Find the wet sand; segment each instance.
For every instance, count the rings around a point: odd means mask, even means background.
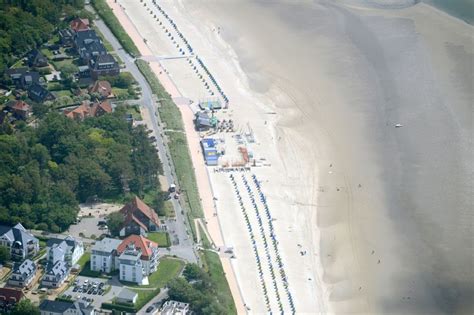
[[[372,1],[377,8],[356,0],[307,2],[279,1],[198,1],[162,2],[231,98],[232,116],[243,124],[250,122],[259,140],[258,153],[265,152],[272,164],[272,168],[255,171],[265,180],[270,203],[278,220],[275,224],[293,293],[296,297],[297,313],[419,314],[468,314],[473,312],[474,277],[473,262],[472,146],[473,56],[472,27],[426,5],[392,1],[391,7],[380,7],[380,1]],[[235,245],[238,258],[233,264],[243,297],[257,314],[264,311],[255,283],[256,271],[250,259],[251,249],[243,236],[245,228],[225,177],[210,175],[219,199],[217,206],[226,245]],[[205,92],[182,83],[187,78],[179,74],[186,67],[173,64],[171,75],[185,96],[197,99]],[[158,37],[145,22],[147,15],[127,1],[123,1],[140,31]],[[294,243],[301,243],[309,252],[308,257],[300,258]],[[149,44],[161,54],[171,53],[158,44]]]
[[[280,1],[276,3],[232,1],[223,3],[207,2],[196,5],[186,1],[184,7],[190,15],[202,20],[208,19],[221,28],[221,35],[233,48],[254,92],[270,98],[277,108],[293,109],[297,117],[283,118],[277,125],[277,129],[291,129],[314,144],[320,172],[319,179],[323,192],[319,193],[318,224],[322,234],[321,249],[325,284],[332,289],[330,299],[335,311],[363,313],[467,313],[472,310],[473,270],[472,142],[473,58],[472,27],[423,4],[401,10],[358,8],[355,0],[347,6],[321,1],[314,4]],[[291,98],[284,103],[276,97],[281,93]],[[404,124],[403,128],[393,128],[396,123]]]

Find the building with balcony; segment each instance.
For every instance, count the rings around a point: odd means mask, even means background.
[[[60,260],[65,261],[68,265],[70,267],[77,263],[77,262],[84,253],[84,249],[83,242],[72,237],[73,236],[69,236],[64,239],[56,239],[58,238],[49,239],[47,243],[47,262],[53,264]]]
[[[120,255],[127,252],[137,252],[140,254],[139,256],[145,277],[157,270],[158,262],[158,244],[143,237],[138,235],[130,235],[122,241],[117,250]]]
[[[117,269],[118,269],[118,260],[115,258],[118,256],[117,251],[117,247],[121,244],[121,240],[109,238],[105,238],[100,241],[96,242],[92,247],[92,252],[91,256],[90,265],[92,271],[96,271],[104,273],[109,273]]]
[[[70,268],[66,262],[62,260],[60,260],[53,264],[48,263],[46,267],[46,271],[42,279],[41,284],[43,286],[53,288],[57,288],[61,286],[69,275]]]
[[[8,286],[23,287],[27,287],[30,285],[36,274],[37,268],[36,264],[30,259],[27,259],[22,262],[18,262],[14,263],[13,267],[12,272],[8,281]]]
[[[19,223],[12,227],[8,226],[0,225],[0,245],[9,248],[12,259],[18,261],[22,261],[29,257],[33,257],[39,250],[39,240],[30,233]]]

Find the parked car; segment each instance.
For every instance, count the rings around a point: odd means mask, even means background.
[[[146,309],[146,313],[150,313],[154,311],[155,309],[155,307],[154,306],[150,306]]]

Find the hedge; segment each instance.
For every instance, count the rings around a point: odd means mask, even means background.
[[[135,57],[140,56],[140,52],[128,34],[122,26],[116,17],[113,12],[104,0],[92,0],[91,2],[98,14],[102,19],[120,43],[125,50],[131,55]]]

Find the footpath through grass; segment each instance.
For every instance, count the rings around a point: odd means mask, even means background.
[[[196,181],[195,174],[193,171],[193,166],[184,130],[181,114],[178,108],[159,81],[146,61],[137,59],[135,63],[148,82],[154,94],[158,97],[160,104],[158,110],[161,120],[165,125],[164,129],[167,130],[165,133],[169,140],[168,145],[172,161],[174,165],[178,183],[183,193],[184,205],[188,217],[189,225],[193,234],[194,239],[196,240],[196,234],[195,227],[193,223],[195,218],[202,218],[204,217]]]
[[[94,8],[97,12],[100,17],[105,23],[120,43],[125,50],[131,55],[135,57],[140,56],[140,52],[132,40],[117,19],[113,12],[107,4],[105,0],[92,0],[91,2]]]
[[[184,192],[182,195],[185,202],[185,208],[188,215],[188,222],[195,240],[197,235],[194,222],[195,218],[204,218],[195,176],[187,142],[184,132],[184,128],[180,111],[153,72],[147,62],[139,59],[135,63],[150,85],[153,93],[158,97],[161,106],[158,109],[161,120],[166,125],[164,129],[167,130],[165,133],[169,140],[168,146],[175,169],[179,186]],[[230,289],[218,255],[205,249],[201,254],[202,260],[207,271],[209,272],[212,282],[216,285],[219,299],[227,309],[227,314],[237,314],[236,309]],[[204,246],[210,247],[210,243],[205,234],[202,232],[202,240]]]

